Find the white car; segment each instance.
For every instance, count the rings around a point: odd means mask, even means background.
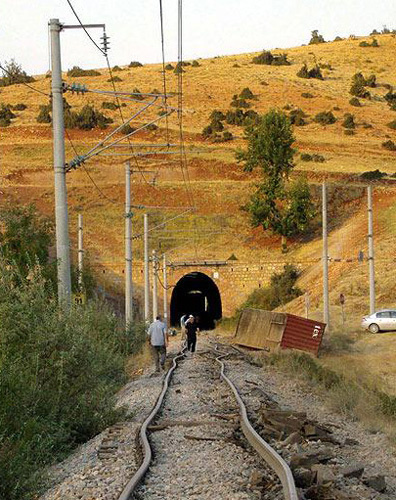
[[[396,310],[386,309],[388,310],[381,310],[368,316],[363,317],[361,326],[366,329],[368,329],[372,333],[377,333],[380,331],[387,331],[396,330]]]

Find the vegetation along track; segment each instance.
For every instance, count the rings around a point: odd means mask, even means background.
[[[197,354],[192,355],[184,351],[174,358],[172,366],[165,378],[162,392],[150,414],[141,426],[140,437],[144,457],[142,465],[126,486],[119,499],[126,500],[131,498],[148,500],[163,498],[182,499],[223,498],[242,499],[297,500],[297,494],[292,475],[288,466],[283,460],[254,430],[248,419],[246,409],[236,388],[226,376],[224,359],[228,354],[214,349],[205,342]]]

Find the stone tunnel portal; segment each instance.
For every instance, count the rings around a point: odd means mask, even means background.
[[[180,318],[185,314],[192,314],[199,317],[199,327],[203,330],[215,329],[215,321],[221,319],[222,315],[222,307],[220,294],[217,286],[213,280],[203,273],[197,272],[192,272],[182,277],[178,282],[173,290],[170,306],[170,320],[172,326],[180,326]]]

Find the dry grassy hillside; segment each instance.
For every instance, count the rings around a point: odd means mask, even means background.
[[[249,195],[255,174],[245,174],[235,160],[235,150],[244,146],[242,127],[228,127],[237,139],[226,143],[214,144],[202,138],[201,132],[212,110],[228,111],[232,96],[248,86],[258,98],[252,102],[252,109],[262,113],[271,108],[300,108],[308,115],[306,127],[294,127],[298,152],[319,153],[327,160],[323,163],[302,162],[296,154],[296,174],[304,172],[313,184],[325,179],[342,187],[355,182],[359,173],[377,168],[390,174],[396,172],[396,154],[381,147],[384,141],[396,138],[396,133],[386,125],[396,118],[396,112],[390,110],[383,98],[387,90],[384,84],[396,87],[396,38],[391,35],[381,35],[378,48],[358,46],[362,39],[298,47],[286,50],[291,66],[267,66],[252,64],[253,53],[199,60],[200,67],[186,67],[184,77],[184,125],[191,191],[197,211],[169,225],[168,229],[187,229],[194,243],[186,242],[180,234],[161,234],[161,248],[179,247],[169,257],[226,259],[234,252],[240,261],[254,262],[272,259],[298,262],[304,270],[300,285],[312,293],[314,308],[321,308],[320,242],[319,233],[311,241],[291,241],[288,255],[281,254],[279,239],[258,229],[251,230],[246,214],[239,209]],[[19,84],[1,89],[0,102],[7,104],[25,103],[28,109],[18,112],[10,127],[0,130],[2,200],[21,203],[33,202],[44,212],[52,214],[53,206],[51,130],[49,125],[36,123],[40,105],[48,104],[46,98]],[[92,256],[105,267],[122,270],[124,173],[123,158],[99,156],[88,162],[85,167],[67,174],[72,236],[75,242],[74,222],[78,211],[84,212],[86,244]],[[160,172],[155,186],[145,182],[139,174],[134,175],[133,194],[135,203],[184,208],[190,203],[178,156],[162,156],[156,159],[139,159],[139,167]],[[395,193],[390,180],[375,190],[378,291],[380,305],[391,305],[394,299],[391,271],[393,267]],[[357,196],[352,203],[342,202],[334,219],[330,242],[331,257],[356,259],[358,250],[366,248],[366,225],[364,196]],[[336,303],[340,291],[346,294],[351,316],[357,320],[367,305],[367,265],[344,262],[331,264],[332,303]],[[125,68],[113,73],[123,80],[116,84],[119,91],[137,89],[143,92],[162,90],[161,65],[146,65],[139,68]],[[351,107],[349,90],[352,75],[361,70],[365,76],[376,73],[378,86],[371,90],[372,100],[361,100],[362,107]],[[83,153],[105,137],[114,125],[107,129],[88,131],[70,130],[69,135],[78,153]],[[97,94],[73,95],[69,92],[64,95],[74,111],[88,103],[100,109],[103,101],[111,102],[112,98]],[[73,79],[64,74],[65,82],[79,81],[91,89],[112,90],[108,72],[102,68],[100,76]],[[297,78],[296,73],[305,61],[311,67],[315,61],[332,69],[323,69],[324,80]],[[165,142],[165,122],[161,120],[159,130],[139,133],[136,140],[141,143]],[[318,112],[332,110],[338,120],[335,124],[324,126],[314,122],[313,118]],[[355,134],[348,136],[341,124],[345,113],[354,113],[357,125]],[[170,142],[178,142],[176,113],[169,118]],[[154,107],[142,118],[133,122],[134,126],[156,118],[162,107]],[[166,71],[168,91],[177,92],[177,76],[171,71]],[[152,220],[160,221],[165,214],[173,215],[175,210],[151,210]],[[49,80],[42,76],[32,85],[43,91],[49,91]],[[111,111],[101,110],[117,124],[121,123],[119,110]],[[122,110],[125,120],[138,108],[129,102]],[[142,224],[140,211],[135,218],[135,230],[140,231]],[[67,160],[76,155],[67,142]],[[135,245],[137,259],[142,255],[141,242]],[[177,106],[177,96],[168,100],[171,106]],[[159,246],[160,236],[152,241]],[[220,234],[205,234],[210,230]],[[302,97],[309,92],[313,97]]]

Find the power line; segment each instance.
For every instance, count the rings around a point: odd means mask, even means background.
[[[167,89],[166,82],[165,59],[165,50],[164,35],[163,12],[163,7],[162,0],[159,0],[160,12],[161,39],[162,55],[162,67],[163,79],[164,101],[165,110],[167,113]],[[168,116],[166,116],[166,133],[167,141],[169,144],[169,131]]]
[[[102,54],[102,55],[106,56],[106,52],[95,42],[81,21],[70,0],[66,0],[70,7],[74,15],[86,34],[91,41],[94,45]]]

